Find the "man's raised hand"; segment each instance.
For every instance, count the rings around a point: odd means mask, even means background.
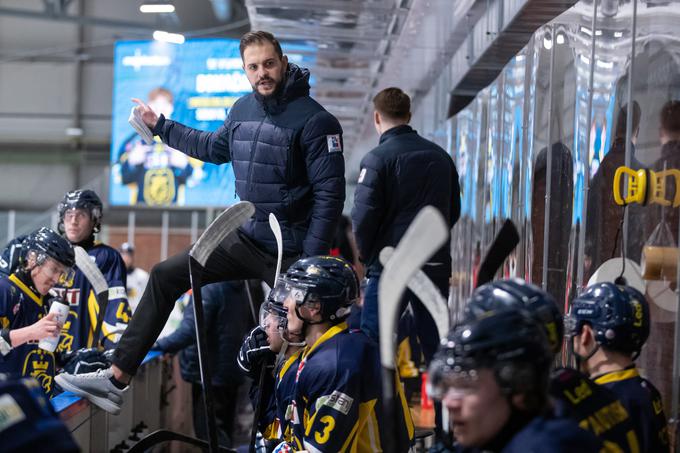
[[[153,130],[157,123],[159,118],[157,114],[152,110],[150,106],[141,100],[137,98],[132,98],[132,101],[139,105],[134,109],[140,114],[142,120],[149,129]]]

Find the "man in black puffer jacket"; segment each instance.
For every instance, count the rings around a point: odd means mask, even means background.
[[[221,446],[232,447],[238,386],[244,381],[243,375],[236,361],[243,337],[252,323],[243,282],[222,282],[206,285],[202,290],[208,345],[208,355],[212,372],[213,395],[219,442]],[[184,309],[182,322],[176,330],[168,336],[159,339],[153,347],[165,353],[175,353],[180,351],[180,367],[182,378],[192,384],[193,421],[195,434],[202,439],[208,439],[207,433],[197,346],[195,337],[193,300]],[[226,324],[231,328],[225,329]]]
[[[204,283],[248,278],[262,279],[272,284],[276,262],[275,239],[268,226],[268,214],[273,212],[281,223],[284,246],[284,270],[300,257],[328,254],[345,197],[344,160],[342,152],[342,132],[339,121],[309,96],[309,71],[288,63],[277,40],[269,32],[247,32],[241,39],[240,49],[246,75],[253,88],[253,93],[240,98],[231,109],[224,125],[214,132],[200,131],[156,115],[149,106],[138,100],[138,110],[144,123],[168,145],[200,160],[215,163],[232,162],[236,181],[236,192],[240,199],[255,204],[255,214],[243,227],[223,241],[207,262]],[[122,392],[161,330],[172,309],[175,300],[190,287],[188,249],[157,265],[151,270],[149,282],[131,321],[114,353],[113,366],[98,376],[61,374],[60,384],[110,412],[117,413],[122,401]]]

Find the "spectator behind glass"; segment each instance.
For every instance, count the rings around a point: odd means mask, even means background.
[[[133,245],[127,242],[122,244],[118,250],[122,257],[126,267],[127,277],[126,288],[128,299],[128,303],[133,314],[149,279],[149,274],[144,270],[135,266],[134,259],[135,250]]]

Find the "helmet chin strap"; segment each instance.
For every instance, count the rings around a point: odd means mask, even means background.
[[[574,345],[574,340],[575,336],[571,336],[569,343],[569,351],[574,357],[576,361],[576,367],[578,371],[582,371],[582,366],[588,360],[600,349],[600,345],[598,344],[585,356],[579,354],[575,352]]]
[[[289,346],[298,347],[302,347],[306,346],[304,339],[301,341],[295,342],[288,339],[286,333],[286,329],[278,329],[283,342],[281,349],[277,356],[276,362],[278,363],[283,361],[286,353]]]

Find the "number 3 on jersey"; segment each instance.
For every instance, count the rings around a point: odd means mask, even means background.
[[[325,425],[320,431],[315,433],[315,439],[318,444],[323,444],[327,442],[330,436],[331,431],[335,428],[335,421],[332,416],[326,415],[321,418],[319,421]]]

